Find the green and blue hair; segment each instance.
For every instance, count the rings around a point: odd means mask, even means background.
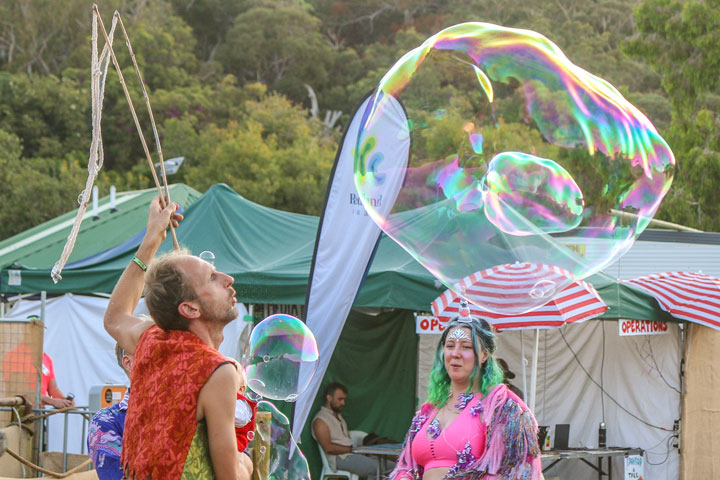
[[[487,321],[473,317],[454,317],[448,324],[443,333],[437,348],[428,386],[428,401],[438,408],[443,406],[447,401],[451,387],[451,380],[445,367],[444,360],[444,347],[448,333],[455,327],[461,327],[468,328],[471,332],[471,336],[476,362],[469,379],[468,394],[477,381],[479,384],[479,389],[483,397],[495,386],[503,382],[503,371],[496,361],[493,355],[496,349],[494,333]],[[487,360],[483,363],[479,363],[482,350],[489,354]]]

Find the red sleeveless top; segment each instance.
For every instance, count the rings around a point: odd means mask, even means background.
[[[190,332],[178,330],[165,331],[154,325],[142,333],[136,349],[131,376],[132,393],[126,418],[122,454],[122,464],[127,478],[169,480],[181,478],[187,455],[197,428],[196,413],[200,391],[213,372],[221,365],[231,361]]]

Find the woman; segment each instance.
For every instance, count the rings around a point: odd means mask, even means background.
[[[537,422],[527,406],[503,384],[503,373],[493,356],[496,349],[494,335],[488,322],[469,316],[450,320],[439,342],[428,388],[428,403],[424,404],[414,418],[404,444],[403,451],[391,476],[391,480],[492,479],[542,479],[540,456],[537,438]]]

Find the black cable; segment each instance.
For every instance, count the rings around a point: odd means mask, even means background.
[[[666,445],[667,443],[667,449],[665,453],[665,457],[661,462],[657,463],[653,463],[648,460],[646,460],[647,464],[653,466],[657,466],[666,463],[669,457],[669,454],[672,449],[669,444],[669,441],[673,439],[674,437],[675,436],[670,436],[667,440]]]
[[[635,419],[646,425],[660,430],[669,432],[674,430],[652,424],[642,419],[625,408],[596,381],[585,368],[580,361],[577,355],[570,345],[565,337],[563,331],[559,330],[561,336],[566,345],[573,355],[575,360],[583,371],[591,381],[593,383],[601,389],[601,393],[604,393],[611,400],[622,410]]]

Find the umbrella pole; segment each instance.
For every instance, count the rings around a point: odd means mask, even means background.
[[[539,336],[540,330],[535,328],[535,341],[532,361],[531,374],[531,379],[529,401],[529,406],[531,411],[535,414],[536,387],[537,379],[538,349],[539,351]]]
[[[527,382],[527,376],[526,367],[527,363],[525,355],[524,336],[524,331],[520,330],[521,355],[521,363],[522,375],[523,389],[522,387],[523,395],[523,401],[527,401],[528,397]]]

